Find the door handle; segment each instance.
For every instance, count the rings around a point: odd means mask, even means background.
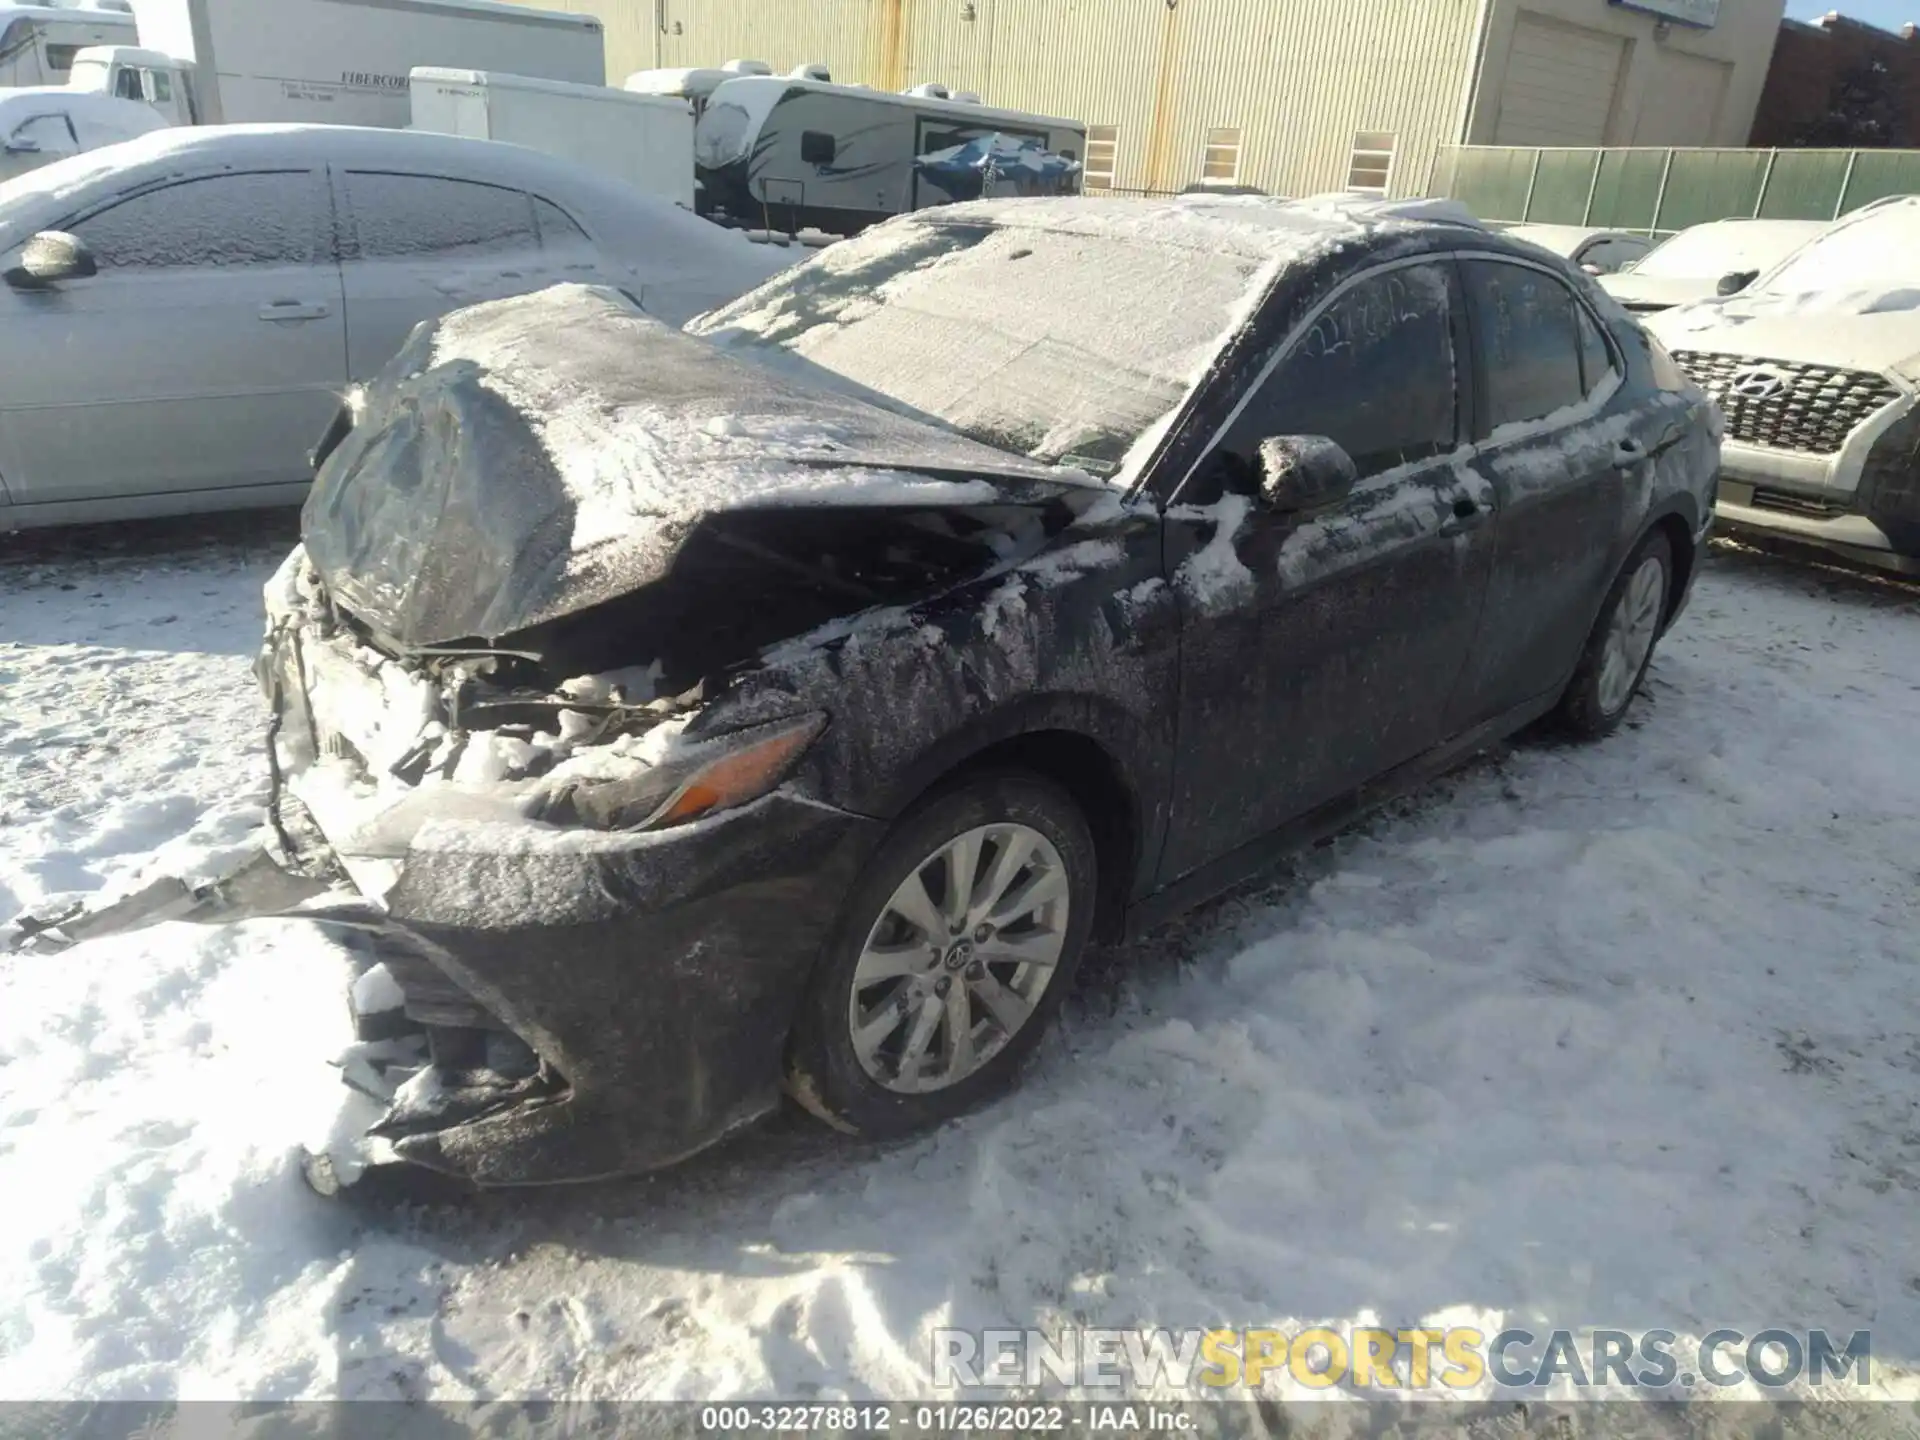
[[[257,314],[262,321],[300,321],[324,318],[330,314],[330,308],[325,302],[312,302],[293,300],[264,303]]]
[[[1648,459],[1648,453],[1644,446],[1632,439],[1623,439],[1615,447],[1611,461],[1612,467],[1618,470],[1630,470]]]
[[[1471,497],[1462,494],[1454,499],[1450,518],[1444,521],[1439,528],[1439,533],[1443,538],[1460,534],[1482,522],[1490,513]]]

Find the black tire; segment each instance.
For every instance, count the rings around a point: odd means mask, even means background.
[[[802,999],[788,1046],[785,1083],[793,1098],[823,1121],[847,1133],[878,1139],[909,1133],[959,1115],[1009,1088],[1046,1032],[1073,979],[1093,921],[1098,887],[1096,848],[1088,824],[1074,800],[1062,787],[1026,771],[983,772],[925,797],[895,823],[855,883]],[[855,1052],[848,1014],[855,972],[867,940],[900,885],[952,839],[982,825],[1021,823],[1050,841],[1065,868],[1068,908],[1062,951],[1027,1020],[976,1071],[944,1088],[906,1095],[869,1076]]]
[[[1662,629],[1670,606],[1675,569],[1671,543],[1663,531],[1656,529],[1647,535],[1625,563],[1609,591],[1571,679],[1553,716],[1561,730],[1580,739],[1600,739],[1617,729],[1639,691],[1659,639],[1658,629],[1634,672],[1623,696],[1609,709],[1603,699],[1601,679],[1609,630],[1626,598],[1631,581],[1649,559],[1657,560],[1660,566],[1659,623]]]

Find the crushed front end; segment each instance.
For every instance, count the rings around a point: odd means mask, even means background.
[[[479,649],[409,653],[381,645],[331,600],[299,549],[268,588],[269,631],[258,669],[269,702],[275,821],[300,852],[318,835],[361,899],[323,917],[359,937],[366,962],[351,995],[359,1044],[337,1060],[344,1083],[383,1108],[365,1131],[340,1135],[309,1171],[323,1188],[350,1180],[364,1165],[398,1159],[491,1185],[576,1180],[659,1167],[700,1148],[776,1105],[787,1019],[875,823],[792,793],[780,784],[826,720],[807,712],[707,735],[698,695],[655,695],[656,665],[550,682],[530,655]]]

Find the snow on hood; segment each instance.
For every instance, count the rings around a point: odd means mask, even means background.
[[[1899,374],[1920,383],[1920,288],[1902,287],[1790,294],[1756,293],[1689,304],[1648,318],[1646,327],[1670,349],[1706,351]]]
[[[396,642],[424,646],[478,637],[493,639],[596,605],[662,578],[694,525],[717,512],[773,506],[943,506],[983,504],[1089,478],[1032,462],[786,372],[779,376],[658,323],[609,288],[568,285],[462,310],[422,325],[365,394],[361,420],[320,467],[303,515],[304,547],[333,596]]]
[[[1673,307],[1716,298],[1719,277],[1661,276],[1622,271],[1597,277],[1596,282],[1604,291],[1625,306]]]

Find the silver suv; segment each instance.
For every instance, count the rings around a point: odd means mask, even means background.
[[[1645,321],[1685,371],[1716,399],[1727,421],[1716,515],[1724,527],[1771,533],[1818,545],[1888,569],[1920,574],[1920,262],[1920,197],[1905,196],[1879,201],[1845,218],[1734,297],[1679,307]]]

